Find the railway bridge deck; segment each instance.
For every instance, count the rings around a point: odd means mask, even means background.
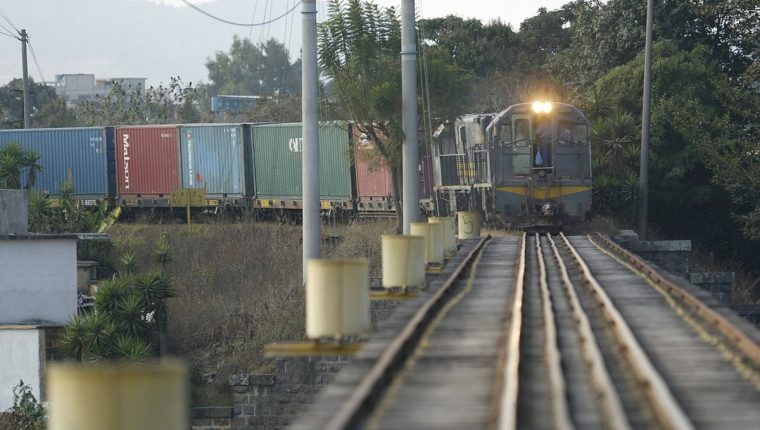
[[[359,428],[382,429],[558,428],[669,429],[760,429],[760,333],[700,290],[655,270],[602,236],[570,237],[560,235],[487,238],[465,242],[457,255],[419,298],[403,304],[377,331],[293,428],[300,429],[338,429]]]

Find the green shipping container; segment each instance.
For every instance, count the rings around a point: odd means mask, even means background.
[[[267,124],[251,126],[253,157],[255,194],[257,199],[299,200],[302,198],[302,177],[301,173],[303,149],[302,128],[301,123],[286,123],[284,124]],[[349,152],[349,128],[347,123],[320,123],[320,200],[347,201],[352,198],[351,171]]]

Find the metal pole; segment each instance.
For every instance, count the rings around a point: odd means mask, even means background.
[[[319,183],[319,137],[318,86],[317,33],[316,19],[317,15],[316,0],[304,0],[302,4],[302,115],[303,138],[302,171],[303,211],[303,281],[306,281],[308,259],[320,258],[321,250],[320,194]]]
[[[401,29],[402,33],[401,50],[402,91],[403,125],[404,139],[402,156],[403,194],[402,206],[403,212],[403,228],[404,234],[410,234],[410,224],[417,221],[419,217],[419,186],[418,171],[419,161],[417,87],[416,77],[417,55],[417,45],[415,25],[415,0],[402,0]]]
[[[30,108],[31,108],[30,102],[28,77],[27,56],[27,45],[28,37],[25,29],[21,29],[20,32],[22,47],[22,54],[23,100],[23,128],[31,128]]]
[[[642,119],[641,147],[640,166],[639,199],[639,235],[640,239],[646,240],[648,227],[648,172],[650,125],[651,87],[652,44],[653,0],[647,0],[647,12],[646,33],[643,96]]]

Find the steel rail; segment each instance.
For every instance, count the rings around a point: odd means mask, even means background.
[[[506,334],[506,340],[502,349],[503,365],[500,376],[496,379],[500,386],[493,404],[499,406],[496,410],[495,425],[498,430],[512,430],[516,429],[517,413],[517,398],[519,386],[520,339],[522,328],[522,307],[523,303],[526,263],[526,243],[527,235],[523,232],[517,264],[514,292],[510,317],[506,321],[506,326],[504,330]]]
[[[571,419],[566,392],[566,381],[562,372],[561,357],[558,344],[556,322],[554,315],[551,293],[548,286],[546,265],[540,242],[540,236],[536,234],[536,251],[539,269],[539,285],[542,298],[543,320],[545,331],[545,337],[544,350],[546,354],[546,360],[548,375],[550,383],[550,395],[552,412],[555,428],[573,430],[575,427]]]
[[[391,342],[380,357],[352,392],[348,400],[339,408],[325,427],[326,430],[340,430],[356,428],[362,419],[362,414],[372,407],[373,400],[392,382],[393,374],[400,369],[409,355],[414,352],[416,342],[442,305],[446,302],[446,297],[467,267],[475,260],[475,256],[484,249],[485,244],[491,239],[483,237],[462,261],[446,281],[417,311],[400,332]]]
[[[639,257],[626,250],[604,235],[596,234],[607,246],[637,269],[638,273],[656,284],[672,297],[680,301],[709,326],[711,326],[721,334],[732,342],[736,349],[740,351],[756,366],[760,366],[760,345],[749,337],[726,318],[712,309],[685,289],[661,275]],[[603,249],[589,235],[588,239],[596,248]]]
[[[553,255],[559,267],[564,291],[568,298],[576,330],[579,336],[585,363],[591,375],[591,382],[595,390],[597,399],[601,403],[604,416],[610,429],[622,430],[630,428],[628,418],[617,391],[607,368],[600,348],[593,333],[589,319],[581,304],[566,266],[553,239],[548,235],[548,240],[552,249]]]
[[[670,391],[666,383],[653,365],[633,334],[625,320],[591,272],[588,266],[564,234],[560,233],[562,239],[575,260],[590,290],[591,295],[604,315],[610,329],[614,334],[613,339],[618,343],[620,352],[626,360],[637,379],[638,383],[644,392],[647,401],[656,421],[664,428],[675,430],[693,429],[693,425]]]

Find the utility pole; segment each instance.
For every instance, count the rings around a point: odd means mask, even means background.
[[[25,29],[21,29],[20,32],[22,47],[22,56],[23,90],[23,128],[31,128],[30,108],[31,108],[29,92],[27,57],[27,47],[28,37]]]
[[[321,252],[321,224],[320,219],[319,130],[318,91],[317,29],[316,19],[317,15],[316,0],[304,0],[302,4],[302,121],[303,151],[302,155],[303,231],[303,282],[306,283],[307,260],[320,258]]]
[[[652,45],[653,0],[647,0],[647,11],[646,32],[643,95],[642,120],[639,195],[639,237],[643,240],[647,240],[648,222],[648,171],[649,153],[650,123],[651,91]]]
[[[415,24],[415,0],[402,0],[401,32],[402,106],[403,114],[402,121],[404,137],[402,157],[403,193],[402,209],[403,213],[403,234],[410,234],[410,224],[418,220],[419,193],[418,172],[419,161],[417,87],[416,77],[417,67],[417,44]]]

